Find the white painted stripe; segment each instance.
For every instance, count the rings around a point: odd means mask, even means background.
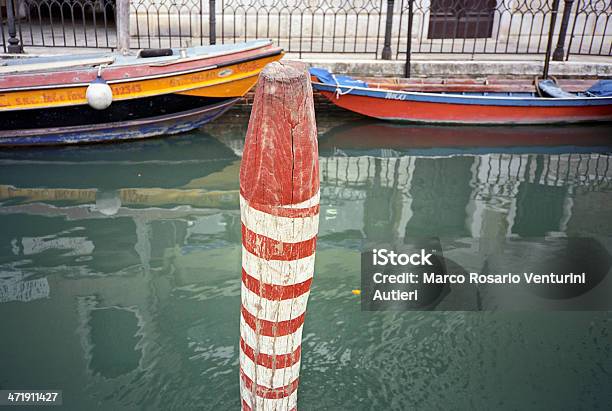
[[[254,396],[253,392],[246,389],[241,386],[242,397],[252,410],[261,411],[290,411],[297,407],[297,389],[287,397],[276,399],[267,399],[255,396],[254,402],[252,397]],[[241,385],[245,383],[241,379]],[[253,402],[257,405],[253,408]]]
[[[291,354],[301,345],[303,325],[298,328],[295,333],[284,336],[272,337],[260,335],[257,335],[253,329],[246,323],[241,314],[240,321],[240,332],[242,338],[248,346],[260,353],[271,355],[276,355]]]
[[[263,366],[258,366],[245,354],[241,351],[240,358],[240,366],[245,375],[251,379],[255,384],[271,388],[281,388],[290,384],[299,377],[300,361],[290,367],[280,368],[274,370]]]
[[[309,291],[295,298],[291,299],[276,301],[267,299],[259,296],[255,293],[251,291],[242,283],[241,301],[246,310],[258,319],[277,322],[290,320],[298,317],[305,313],[309,295]]]
[[[241,221],[248,229],[256,233],[282,242],[295,243],[309,240],[317,235],[319,223],[319,214],[308,217],[281,217],[266,213],[249,206],[247,200],[240,196]]]
[[[246,273],[258,280],[264,283],[278,285],[292,285],[300,283],[312,278],[314,271],[315,255],[314,253],[310,256],[300,259],[288,261],[274,260],[266,260],[251,253],[242,246],[242,266]]]

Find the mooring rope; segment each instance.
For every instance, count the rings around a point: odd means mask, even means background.
[[[336,99],[338,99],[343,95],[349,94],[349,93],[353,91],[355,87],[347,88],[349,89],[344,92],[342,92],[341,87],[342,87],[337,80],[335,74],[332,74],[332,77],[336,85],[336,89],[335,92]]]

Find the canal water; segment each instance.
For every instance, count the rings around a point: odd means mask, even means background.
[[[305,326],[299,404],[302,410],[463,409],[608,409],[612,404],[612,313],[601,311],[361,312],[359,298],[350,291],[360,288],[360,250],[365,242],[415,236],[434,236],[458,238],[585,237],[599,241],[612,233],[612,128],[606,127],[518,128],[504,127],[463,128],[403,126],[351,119],[341,122],[328,119],[320,121],[321,215],[315,274]],[[199,132],[166,138],[122,144],[0,152],[0,389],[63,389],[64,410],[136,410],[239,409],[238,359],[240,280],[240,225],[237,179],[247,119],[227,117]]]

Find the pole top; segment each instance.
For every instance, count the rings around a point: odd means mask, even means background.
[[[318,145],[312,91],[309,75],[304,64],[295,62],[274,62],[269,64],[262,70],[258,82],[244,148],[240,172],[240,190],[242,197],[254,207],[277,214],[273,209],[306,203],[318,195],[319,185]]]

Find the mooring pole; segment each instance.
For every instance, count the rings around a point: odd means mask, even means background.
[[[117,47],[121,54],[125,55],[129,52],[130,46],[129,16],[130,0],[116,0],[117,30]]]
[[[303,64],[291,62],[274,62],[265,67],[259,78],[248,128],[240,171],[240,201],[242,228],[242,271],[240,339],[240,387],[243,410],[294,410],[297,405],[297,391],[300,366],[302,331],[314,268],[315,250],[319,218],[319,176],[318,149],[312,90],[308,74]]]

